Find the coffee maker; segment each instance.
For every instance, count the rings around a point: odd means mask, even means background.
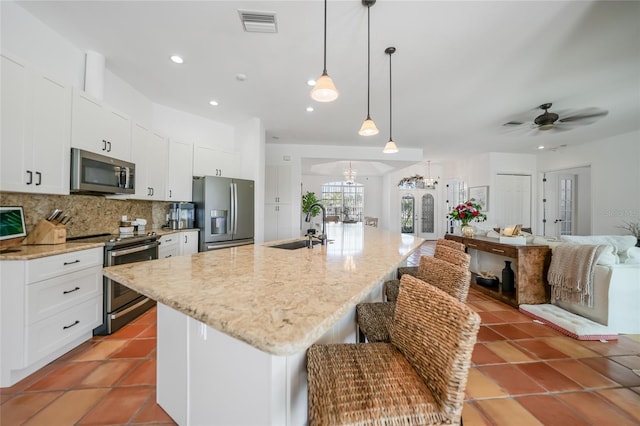
[[[183,202],[179,203],[170,203],[169,224],[172,229],[189,229],[194,228],[195,206],[193,203],[188,203]]]

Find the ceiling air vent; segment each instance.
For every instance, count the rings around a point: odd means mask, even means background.
[[[239,15],[245,31],[250,32],[272,33],[276,33],[277,29],[275,12],[253,11],[239,10]]]

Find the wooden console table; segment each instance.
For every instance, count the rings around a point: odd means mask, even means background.
[[[477,250],[516,259],[514,267],[516,289],[512,292],[503,292],[500,284],[496,287],[487,287],[476,284],[475,279],[475,274],[472,274],[471,286],[476,289],[497,299],[516,307],[520,304],[536,304],[549,303],[550,297],[550,288],[547,281],[547,274],[551,258],[551,249],[545,245],[516,245],[500,243],[496,239],[484,237],[469,238],[450,234],[446,234],[445,239],[461,242],[469,249]]]

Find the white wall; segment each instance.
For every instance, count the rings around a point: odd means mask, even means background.
[[[624,230],[618,228],[623,222],[640,221],[640,141],[640,132],[637,131],[595,142],[541,153],[537,155],[538,168],[540,172],[561,170],[590,165],[591,173],[591,206],[592,228],[590,233],[596,235],[611,234],[615,235],[626,234]]]

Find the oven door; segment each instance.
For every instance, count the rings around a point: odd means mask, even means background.
[[[118,249],[112,249],[107,252],[106,266],[111,266],[139,262],[156,259],[158,258],[158,241],[148,242],[143,245]],[[139,293],[132,290],[127,287],[105,277],[106,304],[107,314],[112,312],[132,301],[139,297]]]

